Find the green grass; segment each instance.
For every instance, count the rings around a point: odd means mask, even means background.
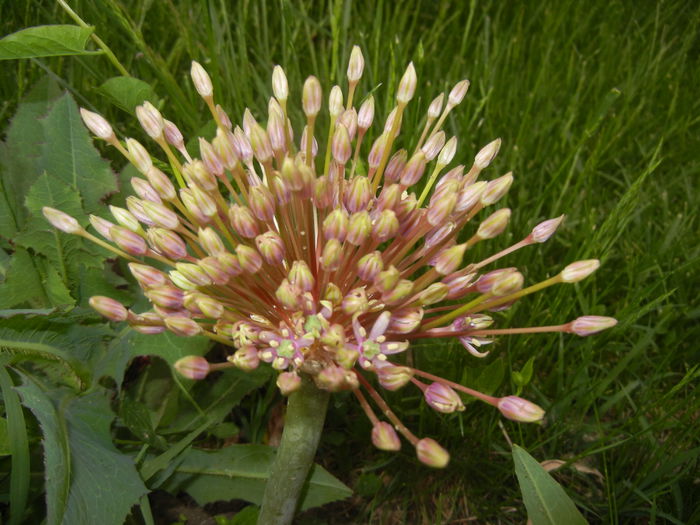
[[[468,163],[478,148],[499,135],[504,145],[487,179],[512,169],[517,179],[504,204],[514,209],[509,233],[475,250],[475,258],[522,237],[540,220],[566,212],[568,218],[555,239],[508,258],[532,282],[554,274],[565,264],[580,258],[599,257],[604,264],[594,277],[578,285],[551,289],[525,300],[503,315],[502,325],[551,324],[565,322],[583,313],[615,316],[621,321],[614,330],[584,340],[566,334],[501,338],[486,362],[477,362],[456,345],[422,344],[413,354],[416,363],[456,381],[473,380],[488,364],[502,359],[506,373],[500,394],[516,390],[509,374],[535,355],[535,374],[523,393],[549,410],[544,426],[523,426],[503,420],[493,411],[471,403],[462,415],[439,416],[427,410],[416,393],[389,396],[409,427],[437,439],[452,452],[453,462],[446,472],[425,471],[406,449],[396,458],[374,451],[369,443],[369,426],[354,403],[339,397],[331,411],[320,457],[329,470],[360,492],[353,500],[305,515],[308,523],[458,523],[472,516],[478,523],[523,523],[525,518],[506,439],[519,443],[539,460],[561,459],[570,463],[555,474],[593,523],[700,523],[697,474],[700,445],[697,429],[700,400],[695,393],[700,332],[697,296],[700,247],[698,146],[700,105],[700,9],[691,2],[327,2],[245,1],[236,3],[192,0],[154,2],[103,0],[70,4],[110,46],[130,73],[154,85],[165,114],[191,136],[205,123],[204,109],[187,80],[190,59],[203,61],[212,75],[220,102],[238,119],[247,105],[259,116],[270,94],[270,72],[276,62],[285,66],[294,99],[298,101],[302,81],[308,74],[317,74],[325,88],[342,78],[351,44],[360,44],[368,61],[361,96],[373,89],[381,116],[388,114],[391,94],[408,60],[416,62],[420,89],[404,121],[402,140],[411,143],[420,131],[422,112],[434,95],[466,77],[473,82],[466,100],[451,116],[446,129],[459,137],[458,161]],[[0,133],[29,87],[48,71],[83,104],[104,113],[126,135],[143,137],[133,117],[111,106],[95,90],[105,80],[120,73],[103,57],[4,62],[0,83]],[[0,33],[6,34],[27,26],[72,21],[51,1],[7,2],[0,6]],[[601,474],[586,473],[582,465]]]

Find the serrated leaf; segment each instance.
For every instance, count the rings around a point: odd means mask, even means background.
[[[8,35],[0,40],[0,60],[20,59],[55,56],[88,55],[102,54],[102,51],[90,51],[85,49],[86,43],[93,31],[91,28],[84,28],[73,25],[47,25],[27,28]]]
[[[104,95],[115,105],[129,113],[134,114],[136,106],[141,104],[145,101],[149,101],[155,103],[157,98],[151,86],[142,80],[131,77],[120,76],[109,79],[100,86],[98,91]]]
[[[117,451],[112,442],[110,428],[114,415],[110,408],[107,392],[100,389],[79,397],[63,390],[42,391],[29,380],[25,379],[24,385],[18,388],[24,402],[32,411],[40,422],[44,436],[46,472],[48,523],[99,523],[103,525],[122,525],[132,506],[148,491],[137,473],[132,458]],[[58,485],[49,490],[50,484],[60,479]]]
[[[214,452],[207,452],[199,450],[190,450],[185,453],[181,462],[167,486],[172,490],[185,490],[201,505],[220,500],[242,499],[260,505],[265,485],[275,453],[275,448],[261,445],[234,445]],[[301,509],[304,510],[348,497],[353,493],[350,489],[320,466],[314,464],[302,496]]]
[[[569,525],[583,525],[587,523],[565,491],[544,469],[540,464],[521,447],[513,445],[513,457],[517,476],[525,505],[530,519],[534,525],[557,525],[565,523]]]
[[[18,248],[10,260],[10,264],[4,281],[0,286],[0,308],[11,308],[25,303],[34,307],[47,306],[48,298],[44,289],[42,277],[37,266],[37,262],[26,249]]]
[[[101,202],[110,194],[117,190],[116,176],[112,171],[107,161],[103,160],[93,145],[90,137],[80,118],[78,107],[70,95],[67,93],[55,102],[46,118],[42,122],[45,134],[45,142],[42,159],[43,168],[50,177],[59,179],[72,188],[77,189],[82,197],[85,212],[92,213],[102,209],[105,205]]]

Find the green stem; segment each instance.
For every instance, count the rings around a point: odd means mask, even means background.
[[[329,393],[317,388],[310,377],[303,375],[300,389],[290,395],[282,438],[265,490],[257,525],[284,525],[292,523],[302,490],[313,462],[324,423],[329,397]]]

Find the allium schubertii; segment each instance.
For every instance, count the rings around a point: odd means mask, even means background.
[[[153,308],[137,314],[109,297],[93,296],[89,304],[111,321],[125,321],[140,333],[155,334],[168,330],[180,336],[204,335],[231,348],[227,362],[211,363],[199,356],[185,357],[174,365],[182,375],[196,380],[229,366],[251,371],[264,362],[278,372],[277,385],[285,396],[299,388],[302,373],[312,377],[318,388],[332,392],[351,390],[373,425],[371,440],[381,450],[399,450],[401,435],[415,447],[420,462],[442,468],[449,462],[449,453],[430,437],[417,438],[386,404],[375,385],[388,390],[419,387],[428,406],[445,414],[465,409],[460,395],[472,396],[499,409],[506,418],[523,422],[540,421],[544,409],[516,395],[496,398],[403,364],[401,356],[415,339],[456,337],[474,358],[483,358],[496,335],[541,332],[570,332],[584,337],[615,325],[615,319],[588,315],[558,326],[495,329],[491,313],[507,308],[520,298],[554,284],[579,282],[598,268],[598,260],[574,261],[553,277],[524,288],[523,275],[515,267],[489,268],[513,251],[548,240],[564,217],[540,222],[524,239],[482,261],[469,261],[468,249],[505,231],[511,212],[505,207],[488,214],[481,212],[501,199],[514,181],[511,173],[487,181],[478,179],[499,151],[499,138],[479,150],[470,166],[451,166],[457,150],[457,137],[448,137],[442,128],[448,115],[464,98],[470,83],[465,79],[430,103],[419,141],[409,149],[394,149],[406,107],[413,97],[418,77],[411,63],[398,84],[396,104],[373,143],[365,140],[376,113],[371,94],[355,109],[364,62],[360,48],[353,47],[347,72],[348,93],[333,85],[328,98],[330,121],[325,152],[315,138],[323,96],[319,80],[311,75],[302,86],[302,108],[307,121],[297,141],[288,114],[288,82],[280,65],[274,68],[266,123],[261,123],[246,109],[240,126],[234,126],[225,111],[214,102],[212,81],[200,63],[192,62],[191,75],[195,87],[208,106],[218,127],[211,142],[199,137],[199,158],[192,157],[178,128],[148,102],[135,110],[143,129],[167,158],[173,178],[156,167],[150,153],[134,138],[118,139],[106,119],[82,108],[83,121],[93,134],[119,150],[142,174],[130,180],[135,194],[126,198],[126,208],[110,207],[114,222],[92,215],[89,221],[101,238],[85,230],[75,219],[56,209],[44,208],[45,217],[58,229],[82,236],[131,261],[128,266]],[[465,242],[456,242],[461,231],[471,234]]]

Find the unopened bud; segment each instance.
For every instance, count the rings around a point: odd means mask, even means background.
[[[343,101],[343,96],[341,88],[335,84],[331,90],[329,96],[329,113],[332,119],[337,119],[344,110]]]
[[[357,83],[362,76],[364,67],[364,60],[361,49],[355,45],[352,49],[348,65],[347,74],[348,81],[351,85]]]
[[[511,187],[513,180],[513,174],[510,172],[500,177],[489,182],[481,196],[480,202],[484,207],[495,203],[503,197]]]
[[[416,87],[417,81],[417,77],[414,65],[411,61],[408,66],[399,83],[396,96],[397,102],[400,104],[407,104],[413,97]]]
[[[250,208],[254,215],[260,220],[266,222],[273,222],[275,211],[275,201],[273,195],[267,187],[263,185],[250,187],[249,194],[249,202]]]
[[[105,118],[96,113],[90,111],[84,108],[80,108],[80,114],[83,121],[86,126],[94,135],[103,140],[112,141],[116,139],[115,135],[110,125]]]
[[[323,269],[327,271],[331,271],[337,269],[339,265],[342,253],[341,244],[338,239],[331,238],[327,241],[320,257],[320,262]]]
[[[172,122],[164,118],[164,135],[167,142],[174,147],[179,150],[184,148],[184,138],[178,127]]]
[[[248,207],[233,204],[229,211],[229,217],[231,225],[235,232],[245,238],[254,238],[260,233],[257,221]]]
[[[176,361],[174,365],[175,370],[181,375],[186,378],[194,380],[201,380],[205,378],[210,371],[210,365],[205,358],[200,356],[190,355],[191,356],[186,356]]]
[[[226,247],[216,231],[209,227],[204,228],[200,228],[198,232],[198,238],[200,246],[210,255],[217,255],[226,252]]]
[[[207,317],[213,319],[220,319],[224,312],[224,306],[217,300],[212,297],[202,294],[200,294],[196,300],[196,304],[200,311]]]
[[[283,241],[277,233],[273,231],[268,231],[258,236],[254,239],[258,250],[267,264],[274,265],[281,264],[284,259],[285,253],[285,249]]]
[[[377,276],[374,283],[380,292],[386,293],[393,289],[396,285],[400,277],[400,273],[395,266],[391,265],[390,267],[385,270],[381,271]]]
[[[262,259],[258,252],[252,248],[241,244],[236,247],[236,252],[242,271],[253,274],[257,272],[262,265]]]
[[[178,215],[162,204],[148,201],[142,201],[142,208],[146,214],[156,226],[170,230],[174,230],[178,228],[180,224]]]
[[[465,96],[467,92],[470,85],[470,81],[465,79],[457,83],[449,93],[448,102],[451,107],[453,107],[461,103]]]
[[[360,107],[358,114],[357,125],[359,130],[364,133],[368,130],[371,125],[373,121],[374,115],[374,101],[373,96],[370,95]]]
[[[237,350],[228,360],[234,364],[238,368],[245,371],[251,371],[257,368],[260,362],[257,349],[252,345],[245,345]]]
[[[367,254],[360,259],[357,264],[357,273],[361,280],[368,282],[373,282],[379,272],[383,270],[383,265],[382,254],[378,251],[374,251],[374,252]]]
[[[541,222],[533,229],[529,236],[532,241],[538,243],[544,243],[555,233],[565,216],[561,214],[561,216]]]
[[[364,286],[359,288],[356,288],[350,291],[343,299],[341,307],[346,314],[352,315],[358,313],[364,313],[368,308],[368,298]]]
[[[388,137],[388,133],[384,133],[376,139],[371,148],[368,157],[368,165],[370,169],[377,169],[380,164],[384,154],[384,151],[387,145]]]
[[[172,310],[177,310],[182,308],[183,306],[184,295],[181,289],[175,287],[170,285],[165,285],[156,287],[150,288],[145,292],[146,297],[155,305]]]
[[[453,136],[447,141],[441,150],[438,156],[437,163],[442,166],[448,165],[453,159],[456,153],[457,145],[457,137]]]
[[[313,275],[307,263],[301,259],[293,262],[292,267],[289,272],[288,276],[289,280],[293,285],[298,287],[302,291],[307,292],[313,289],[315,282]]]
[[[94,296],[89,299],[90,306],[107,319],[111,321],[120,322],[124,321],[128,318],[128,313],[125,307],[119,302],[106,296]]]
[[[444,93],[442,93],[432,101],[428,108],[427,113],[428,120],[431,121],[437,118],[440,114],[442,110],[444,98]]]
[[[127,138],[125,142],[131,161],[134,165],[141,173],[146,174],[153,166],[152,159],[150,155],[140,142],[132,138]]]
[[[132,255],[140,256],[145,254],[148,248],[144,239],[139,235],[123,227],[114,225],[110,230],[110,237],[121,249]]]
[[[283,396],[287,396],[297,390],[301,387],[301,377],[295,372],[283,372],[279,374],[276,383],[278,388]]]
[[[332,139],[331,148],[333,159],[340,165],[345,165],[351,157],[352,151],[352,147],[350,137],[347,128],[341,123],[337,123]]]
[[[128,210],[115,206],[110,205],[109,207],[110,211],[118,224],[128,229],[133,232],[140,233],[142,230],[141,226],[137,218]]]
[[[447,296],[449,291],[449,287],[443,283],[434,283],[418,294],[418,300],[421,306],[431,305],[443,301]]]
[[[435,259],[434,263],[434,267],[437,272],[442,275],[446,275],[455,271],[460,265],[467,247],[467,243],[463,243],[445,249],[440,252]]]
[[[572,263],[565,267],[559,275],[562,282],[569,283],[577,282],[583,280],[598,269],[600,265],[600,261],[596,259],[592,259],[590,260],[583,260]]]
[[[430,137],[422,147],[421,149],[424,154],[427,161],[432,161],[440,152],[445,144],[445,134],[442,130]]]
[[[399,223],[395,212],[389,209],[385,209],[380,213],[378,218],[375,221],[372,236],[381,242],[383,242],[393,237],[397,234],[399,227]]]
[[[506,418],[520,422],[537,422],[543,419],[545,412],[542,408],[535,404],[522,398],[515,396],[509,396],[499,399],[497,407]]]
[[[405,167],[407,159],[407,151],[404,149],[400,149],[394,153],[388,162],[384,172],[384,176],[385,186],[392,183],[398,182]]]
[[[391,391],[395,391],[401,388],[410,382],[414,375],[411,368],[403,366],[387,365],[377,369],[377,377],[380,384],[384,389]]]
[[[57,209],[49,207],[43,207],[42,212],[45,218],[56,228],[66,233],[75,234],[84,231],[76,219],[69,215]]]
[[[428,466],[436,468],[444,468],[449,462],[450,457],[448,452],[437,443],[437,442],[430,438],[423,438],[416,444],[416,451],[418,459],[423,463]]]
[[[478,292],[484,294],[493,292],[492,290],[496,283],[513,273],[517,272],[517,268],[511,267],[509,268],[496,269],[481,276],[476,283],[476,288]]]
[[[153,187],[150,183],[140,178],[136,177],[132,177],[131,181],[131,185],[137,195],[143,200],[157,203],[161,203],[162,200],[159,194]]]
[[[168,280],[166,274],[157,269],[147,265],[136,263],[129,263],[128,266],[132,274],[143,288],[149,288],[162,286],[168,283]]]
[[[206,100],[211,98],[213,94],[213,88],[211,80],[205,69],[196,61],[192,61],[191,68],[191,77],[196,90],[202,98]]]
[[[358,175],[351,180],[345,192],[344,201],[346,207],[351,214],[366,209],[372,196],[370,184],[369,180],[366,176]]]
[[[407,279],[401,279],[392,290],[382,295],[382,301],[389,305],[397,304],[403,301],[409,297],[413,290],[413,282]]]
[[[153,139],[158,139],[163,136],[164,126],[164,121],[162,116],[160,113],[150,102],[146,101],[141,105],[136,107],[136,115],[141,125],[148,135]]]
[[[168,177],[156,167],[152,166],[145,174],[151,185],[163,200],[171,201],[178,197],[174,186]]]
[[[159,252],[168,257],[175,260],[183,258],[187,256],[187,248],[185,243],[178,234],[170,230],[159,228],[152,228],[147,231],[147,237],[152,246]]]
[[[371,433],[371,439],[374,446],[381,450],[390,451],[396,451],[400,450],[401,445],[399,437],[393,427],[388,422],[378,422],[374,424]]]
[[[474,165],[477,169],[482,170],[488,167],[497,154],[500,148],[501,143],[501,139],[498,138],[488,144],[481,149],[477,154],[474,161]]]
[[[491,289],[491,294],[498,297],[509,295],[518,291],[522,288],[524,281],[523,275],[517,271],[503,275],[496,281]]]
[[[316,77],[311,76],[306,79],[303,87],[302,100],[303,111],[307,117],[314,117],[319,113],[321,105],[322,95],[321,87],[320,83]]]
[[[481,201],[481,197],[489,184],[485,181],[479,181],[462,188],[459,193],[457,203],[454,210],[459,213],[469,211]]]
[[[503,232],[507,225],[511,215],[511,210],[508,208],[502,208],[492,214],[480,224],[476,234],[481,239],[491,239]]]
[[[404,334],[412,332],[418,328],[422,321],[424,314],[423,308],[417,307],[411,307],[393,312],[388,328],[388,331],[395,333]]]
[[[273,68],[272,79],[272,84],[273,92],[275,96],[279,101],[283,103],[287,100],[289,91],[287,78],[285,73],[281,66],[277,65]]]
[[[163,319],[167,328],[178,336],[189,337],[197,335],[201,333],[202,329],[195,321],[188,317],[180,316],[167,316]]]
[[[420,180],[426,168],[427,160],[425,153],[421,150],[418,150],[411,158],[406,165],[400,177],[400,181],[403,186],[411,186]]]
[[[89,218],[91,224],[97,231],[101,235],[106,239],[111,240],[110,229],[115,224],[100,217],[94,215],[90,215]]]
[[[567,325],[567,331],[580,336],[587,336],[595,334],[607,329],[615,326],[618,322],[615,318],[600,316],[583,316],[576,319]]]
[[[368,238],[372,231],[372,224],[368,211],[359,211],[352,214],[349,220],[348,233],[346,239],[351,245],[360,246]]]
[[[465,408],[458,394],[450,387],[442,383],[435,382],[424,389],[424,397],[428,405],[435,410],[442,413],[452,413],[456,411],[463,411]]]
[[[349,217],[346,211],[342,208],[337,208],[330,212],[324,220],[323,223],[323,233],[325,239],[337,239],[342,242],[346,238],[349,221]]]
[[[221,285],[227,284],[230,278],[231,274],[222,263],[218,257],[210,256],[199,260],[198,265],[206,274],[214,284]],[[236,261],[237,261],[237,257],[234,256]]]

